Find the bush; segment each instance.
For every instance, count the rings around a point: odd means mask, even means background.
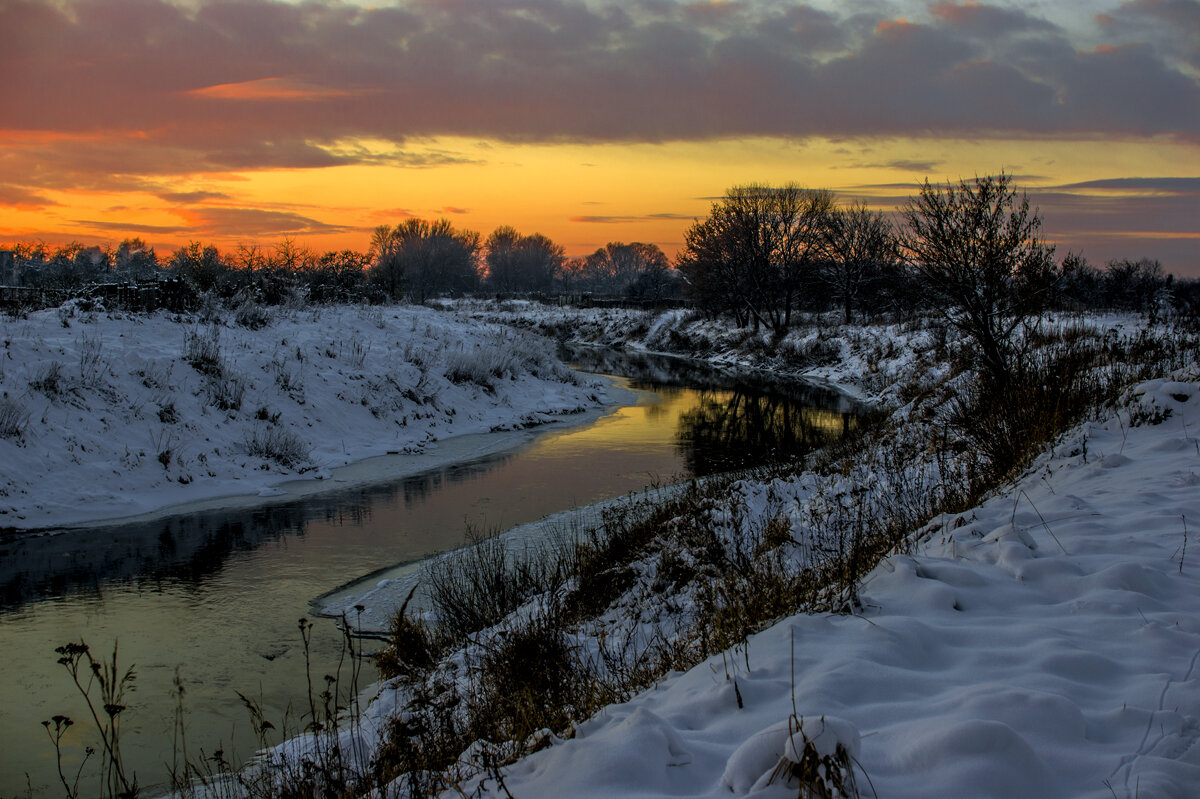
[[[205,333],[195,330],[186,332],[183,356],[184,360],[200,373],[218,379],[224,375],[225,367],[221,353],[219,339],[219,329],[214,325]]]
[[[538,549],[522,553],[510,551],[503,538],[496,535],[482,536],[469,528],[467,546],[432,561],[426,570],[430,599],[441,629],[453,638],[459,640],[496,624],[531,596],[561,583],[561,559],[556,553]]]
[[[206,387],[209,403],[221,410],[230,410],[235,411],[240,409],[246,391],[246,387],[242,379],[233,375],[223,375],[210,378]]]
[[[244,442],[249,455],[274,461],[288,468],[294,468],[307,462],[310,456],[308,447],[300,437],[289,429],[272,425],[257,425]]]
[[[58,398],[68,390],[69,386],[67,378],[63,374],[62,364],[57,361],[52,361],[40,368],[36,376],[30,383],[30,387],[43,393],[51,399]]]
[[[21,438],[27,426],[29,416],[24,407],[8,396],[0,398],[0,438]]]
[[[514,351],[494,344],[488,344],[469,350],[463,349],[450,352],[446,358],[445,377],[453,383],[473,383],[490,389],[494,380],[514,373],[520,358]]]
[[[237,306],[234,312],[234,321],[239,325],[252,330],[257,330],[267,326],[272,322],[271,312],[251,296],[247,295]]]

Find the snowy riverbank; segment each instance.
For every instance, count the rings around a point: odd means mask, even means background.
[[[513,433],[561,419],[586,421],[611,399],[605,383],[567,370],[544,340],[505,327],[457,320],[451,315],[419,307],[327,307],[295,312],[277,311],[250,330],[232,312],[205,318],[109,313],[66,306],[0,322],[0,527],[31,528],[68,525],[232,502],[242,504],[392,477],[514,445]]]
[[[744,653],[714,658],[580,724],[571,740],[559,741],[503,771],[506,790],[519,797],[796,796],[797,783],[775,772],[786,752],[789,719],[795,711],[811,736],[825,727],[855,755],[861,795],[888,797],[1191,797],[1200,783],[1200,552],[1196,539],[1200,508],[1200,374],[1191,373],[1140,385],[1117,413],[1073,431],[1011,488],[963,515],[934,521],[911,554],[891,555],[864,580],[860,596],[865,610],[855,615],[795,615],[750,638]],[[495,780],[476,780],[467,794],[504,795]]]
[[[912,550],[889,556],[861,580],[855,614],[796,614],[686,672],[669,674],[654,688],[578,722],[566,740],[544,735],[547,747],[499,771],[486,767],[486,744],[463,753],[476,770],[459,789],[470,795],[538,797],[795,796],[800,787],[792,763],[808,735],[822,755],[845,747],[862,796],[1083,797],[1192,796],[1200,778],[1200,572],[1188,556],[1189,520],[1200,515],[1200,374],[1194,364],[1168,378],[1131,388],[1102,418],[1068,432],[1017,481],[975,508],[936,519],[913,537]],[[653,611],[627,629],[618,612],[570,634],[573,648],[590,653],[607,638],[669,636],[686,625],[694,595],[655,595],[653,585],[669,566],[665,549],[632,565],[640,580],[618,603],[650,611],[657,601],[681,609],[681,616]],[[742,519],[739,534],[782,513],[797,534],[817,493],[803,475],[793,480],[735,483],[725,517]],[[900,346],[893,361],[908,380],[924,369],[929,386],[945,374],[948,347],[931,338],[922,354]],[[1092,331],[1137,330],[1137,320],[1089,318],[1077,321]],[[377,722],[404,704],[405,688],[383,692]],[[864,362],[831,365],[830,377],[850,380]],[[397,585],[382,585],[367,601],[398,597]],[[649,332],[625,341],[645,347]]]

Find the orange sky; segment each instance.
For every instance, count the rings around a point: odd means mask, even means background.
[[[294,238],[314,249],[366,248],[371,228],[412,216],[447,219],[485,234],[500,224],[546,234],[579,255],[612,241],[651,241],[674,253],[688,224],[731,184],[794,181],[891,209],[926,177],[938,181],[1006,170],[1041,208],[1049,238],[1092,259],[1155,257],[1176,274],[1200,273],[1200,4],[1165,1],[1057,4],[1050,18],[1031,0],[979,4],[888,2],[852,14],[833,2],[643,4],[565,0],[496,3],[485,0],[419,0],[366,9],[353,4],[308,5],[130,0],[49,3],[14,0],[0,6],[0,29],[10,31],[0,67],[15,78],[0,87],[4,107],[28,110],[0,120],[0,241],[112,243],[137,234],[164,252],[195,238],[224,247]]]

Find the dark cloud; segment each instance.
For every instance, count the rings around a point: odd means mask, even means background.
[[[267,237],[345,232],[351,228],[327,224],[305,216],[288,211],[242,208],[205,208],[179,209],[174,211],[182,220],[176,224],[142,224],[84,219],[72,220],[72,224],[96,230],[124,234],[134,233],[168,237],[208,238]]]
[[[327,224],[314,219],[291,212],[250,208],[204,208],[180,212],[189,223],[189,229],[198,234],[220,237],[237,236],[261,237],[333,233],[344,232],[353,228]]]
[[[862,168],[879,169],[887,169],[925,174],[935,173],[942,162],[935,160],[918,160],[897,159],[884,162],[862,163],[856,163],[833,167],[839,169],[858,169]]]
[[[683,215],[675,213],[654,213],[642,215],[585,215],[568,217],[569,222],[604,224],[631,223],[664,220],[670,220],[691,221],[694,217],[690,215]]]
[[[937,4],[924,25],[891,21],[876,10],[841,19],[798,2],[705,4],[666,2],[585,5],[573,0],[449,0],[373,8],[336,4],[204,0],[179,6],[162,0],[91,0],[54,4],[33,0],[10,0],[0,6],[0,29],[5,31],[3,106],[27,110],[4,121],[12,129],[67,131],[80,136],[22,149],[27,172],[36,155],[50,174],[170,174],[186,167],[198,171],[390,162],[419,167],[456,161],[456,154],[409,152],[399,145],[410,137],[449,135],[541,141],[656,141],[724,136],[1019,135],[1162,135],[1200,139],[1200,85],[1177,65],[1195,45],[1194,2],[1134,2],[1112,10],[1113,47],[1078,52],[1063,29],[1017,9],[973,4]],[[382,153],[337,143],[366,138],[396,142],[394,152]]]
[[[1063,185],[1059,189],[1106,189],[1110,190],[1160,192],[1189,196],[1200,200],[1200,178],[1159,177],[1155,178],[1130,177],[1087,181]]]
[[[0,206],[30,209],[51,206],[59,204],[53,200],[19,185],[8,185],[0,183]]]
[[[227,200],[231,199],[230,195],[220,192],[197,190],[199,191],[165,191],[156,193],[158,197],[168,202],[183,204],[193,204],[209,200]]]
[[[112,222],[97,220],[78,219],[72,220],[72,224],[96,230],[124,234],[132,234],[130,233],[169,236],[186,235],[194,233],[193,228],[183,225],[157,225],[120,222]]]
[[[1200,70],[1200,4],[1192,0],[1126,0],[1115,10],[1098,16],[1097,21],[1108,35],[1125,40],[1153,43],[1156,50],[1166,59],[1176,59]]]

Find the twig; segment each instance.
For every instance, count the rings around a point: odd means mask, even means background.
[[[1054,533],[1047,522],[1031,499],[1022,488],[1018,493],[1015,501],[1011,521],[1010,521],[1015,531],[1015,516],[1021,495],[1024,496],[1040,519],[1042,525],[1060,548],[1064,554],[1070,555],[1061,542]]]
[[[1184,563],[1186,556],[1187,537],[1186,516],[1181,513],[1181,517],[1183,524],[1183,542],[1180,562],[1179,567],[1179,573],[1183,574]]]

